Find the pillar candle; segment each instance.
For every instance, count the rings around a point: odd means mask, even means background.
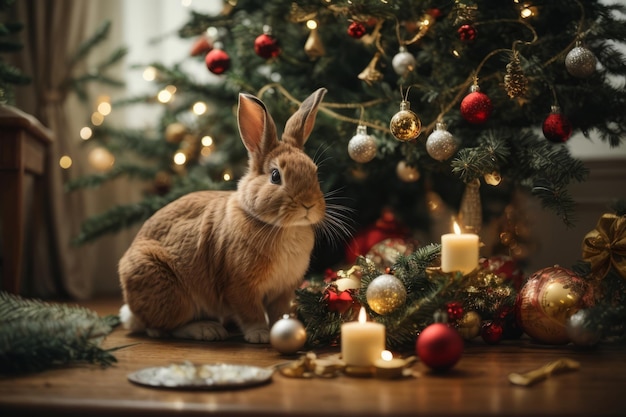
[[[466,275],[474,270],[478,265],[479,253],[479,239],[478,235],[470,233],[461,233],[459,226],[455,221],[454,225],[455,233],[445,234],[441,236],[441,268],[442,272],[454,272],[459,271]]]
[[[341,351],[343,360],[347,365],[363,367],[369,367],[373,366],[375,361],[380,358],[381,353],[385,348],[385,326],[379,323],[366,321],[366,312],[362,306],[360,312],[358,321],[345,323],[341,327]]]

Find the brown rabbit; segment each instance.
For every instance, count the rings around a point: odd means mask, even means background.
[[[242,140],[249,154],[248,172],[239,180],[237,191],[202,191],[189,194],[160,209],[142,226],[133,242],[119,262],[119,273],[125,304],[119,312],[125,327],[133,331],[146,330],[149,335],[208,340],[221,340],[229,335],[223,324],[227,321],[237,322],[247,342],[266,344],[269,340],[269,326],[290,310],[290,303],[308,268],[315,237],[315,227],[325,219],[326,203],[317,178],[317,166],[302,150],[314,126],[318,107],[327,90],[321,88],[308,97],[286,123],[282,141],[278,140],[274,122],[263,103],[258,98],[245,94],[239,94],[238,125]],[[330,219],[331,224],[339,228],[340,220]]]

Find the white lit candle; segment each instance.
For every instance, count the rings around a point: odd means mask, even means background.
[[[377,359],[374,364],[376,368],[376,376],[383,378],[397,378],[402,376],[404,368],[407,366],[407,361],[403,359],[398,358],[394,358],[392,352],[385,350],[381,352],[380,358]]]
[[[464,274],[468,274],[478,266],[479,252],[479,239],[478,235],[469,233],[461,233],[460,228],[455,221],[454,226],[455,233],[445,234],[441,236],[441,268],[442,272],[454,272],[459,271]]]
[[[379,323],[366,321],[366,310],[362,306],[361,308],[358,321],[345,323],[341,327],[341,351],[343,360],[348,366],[369,367],[373,366],[375,361],[380,358],[381,353],[385,348],[385,326]]]

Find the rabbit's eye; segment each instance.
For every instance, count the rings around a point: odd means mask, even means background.
[[[281,177],[280,173],[278,169],[274,168],[271,172],[271,182],[274,184],[280,184],[281,182]]]

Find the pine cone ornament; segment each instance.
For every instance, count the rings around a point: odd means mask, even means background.
[[[526,94],[528,85],[528,80],[525,75],[522,68],[519,55],[516,51],[512,57],[510,62],[506,65],[506,73],[504,77],[504,86],[508,95],[511,99],[521,97]]]

